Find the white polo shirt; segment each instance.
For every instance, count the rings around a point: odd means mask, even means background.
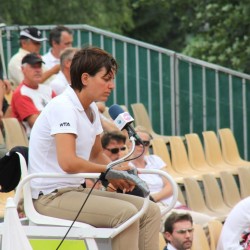
[[[56,94],[57,95],[61,94],[67,87],[69,84],[69,83],[66,78],[62,71],[59,71],[59,72],[50,83],[50,86],[52,89]]]
[[[103,130],[101,124],[98,109],[94,101],[90,106],[94,115],[94,120],[92,124],[87,117],[83,108],[77,96],[72,88],[69,85],[66,90],[60,95],[51,100],[41,113],[33,126],[30,138],[29,147],[29,173],[65,173],[59,165],[57,159],[55,140],[53,135],[60,133],[72,133],[76,135],[76,154],[80,157],[88,160],[97,135],[102,133]],[[57,189],[65,187],[75,187],[85,182],[84,179],[80,178],[75,179],[65,178],[56,179],[44,178],[33,179],[31,183],[32,197],[37,198],[41,190],[45,195]]]
[[[18,52],[14,55],[12,57],[9,62],[8,67],[8,72],[9,80],[16,86],[17,86],[22,82],[24,77],[23,74],[21,67],[21,62],[24,56],[30,53],[30,52],[21,48],[19,48]]]
[[[53,56],[52,52],[51,54],[51,48],[47,53],[42,56],[42,58],[45,64],[46,69],[50,69],[54,66],[58,64],[60,64],[60,59]]]

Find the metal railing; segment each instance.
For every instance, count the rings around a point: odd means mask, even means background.
[[[183,135],[187,133],[194,132],[200,135],[203,130],[212,130],[217,132],[218,128],[230,127],[233,131],[236,138],[241,155],[246,159],[250,157],[249,153],[250,133],[248,133],[249,129],[248,117],[250,113],[250,99],[248,94],[250,91],[250,76],[245,74],[199,60],[156,46],[86,25],[65,25],[74,31],[74,47],[81,47],[88,44],[100,47],[113,54],[119,64],[119,70],[116,80],[116,87],[106,105],[109,106],[115,103],[126,105],[131,112],[130,104],[140,102],[144,104],[147,109],[155,131],[162,134],[173,135]],[[4,56],[6,64],[14,53],[18,50],[19,44],[18,45],[19,31],[25,26],[11,26],[2,29],[3,39]],[[55,25],[46,25],[44,26],[35,26],[42,31],[44,36],[48,36],[50,30]],[[49,47],[48,42],[43,42],[41,52],[43,54],[48,51]]]

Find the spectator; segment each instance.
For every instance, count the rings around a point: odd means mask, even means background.
[[[164,236],[168,243],[164,250],[186,250],[191,249],[193,240],[193,221],[191,215],[187,213],[180,214],[178,213],[172,212],[168,217],[165,222]]]
[[[220,236],[217,247],[217,250],[238,250],[249,249],[250,245],[249,240],[250,218],[250,197],[247,197],[239,202],[231,211],[227,217],[227,218],[223,226]],[[240,245],[242,233],[243,234],[244,234],[244,231],[248,231],[248,235],[244,235],[245,239]]]
[[[101,140],[102,146],[105,154],[109,157],[111,161],[113,161],[117,160],[123,156],[126,151],[126,137],[122,132],[118,131],[113,131],[111,132],[106,132],[102,135]]]
[[[71,66],[71,84],[63,93],[52,100],[41,113],[32,130],[29,147],[29,173],[48,172],[72,174],[84,172],[105,173],[107,165],[110,161],[103,153],[100,136],[102,129],[98,110],[95,101],[106,101],[115,85],[113,80],[117,70],[117,64],[114,58],[106,52],[98,48],[89,47],[79,50],[74,56]],[[82,186],[85,180],[81,178],[49,179],[44,178],[31,181],[31,189],[34,205],[37,211],[42,214],[65,219],[74,220],[90,190]],[[76,220],[98,227],[106,228],[115,227],[127,220],[141,208],[143,202],[142,198],[124,194],[120,194],[93,190],[86,204],[79,214]],[[118,250],[158,249],[160,220],[159,208],[151,201],[145,214],[128,228],[112,239],[112,249]],[[113,178],[112,183],[115,187],[119,187],[123,190],[132,190],[135,184],[131,181]],[[114,166],[118,170],[128,170],[129,166]]]
[[[161,170],[167,165],[161,158],[153,154],[149,154],[149,149],[150,141],[152,138],[150,134],[143,127],[139,126],[135,128],[135,130],[144,143],[144,147],[136,141],[135,149],[132,155],[134,159],[129,162],[129,165],[133,167],[140,168],[153,169],[157,169]],[[151,197],[160,207],[162,209],[169,205],[173,197],[172,192],[172,188],[169,182],[163,177],[157,174],[140,174],[139,172],[139,177],[147,183],[149,188]],[[205,226],[207,222],[214,218],[207,215],[193,211],[192,211],[186,206],[177,201],[174,208],[174,212],[184,212],[188,209],[194,220],[196,223]],[[165,221],[167,215],[161,220]]]
[[[72,31],[68,28],[64,26],[57,26],[50,31],[49,39],[49,43],[51,47],[49,51],[49,52],[44,55],[43,56],[43,60],[45,63],[45,68],[50,69],[56,65],[60,65],[60,55],[61,53],[65,48],[72,47],[73,41],[73,36]]]
[[[47,104],[55,95],[51,88],[48,86],[39,84],[42,78],[42,59],[39,55],[34,53],[27,54],[22,60],[21,66],[24,77],[23,81],[14,92],[11,103],[13,115],[21,122],[22,122],[26,130],[27,135],[29,136],[31,128],[32,128],[37,118],[42,110]]]
[[[67,48],[64,50],[62,52],[60,56],[60,68],[61,70],[59,72],[50,83],[50,85],[53,90],[56,94],[57,95],[61,94],[65,89],[67,86],[71,84],[70,81],[70,70],[71,62],[76,51],[79,49],[75,48],[70,47],[72,48]]]
[[[26,28],[20,32],[20,46],[19,50],[10,60],[8,66],[8,71],[9,79],[14,86],[15,87],[16,87],[22,82],[24,77],[21,68],[21,62],[24,56],[30,53],[35,53],[39,54],[41,46],[41,42],[47,40],[46,38],[42,37],[42,35],[41,31],[34,27],[30,27]],[[60,67],[61,66],[57,65],[52,68],[48,70],[43,69],[43,73],[41,78],[40,83],[43,83],[53,75],[57,73],[58,73]]]

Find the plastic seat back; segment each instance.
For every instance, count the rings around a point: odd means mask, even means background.
[[[14,147],[17,146],[28,146],[28,139],[23,127],[22,126],[16,118],[2,118],[5,135],[5,138],[6,148],[9,150]]]
[[[238,203],[241,199],[240,193],[236,182],[233,175],[230,173],[226,171],[222,171],[220,174],[220,181],[221,179],[223,197],[226,205],[232,208],[233,207]]]
[[[231,210],[224,202],[224,201],[220,187],[215,177],[216,176],[214,176],[210,174],[205,174],[201,177],[203,177],[204,190],[206,203],[209,209],[216,212],[223,214],[226,216],[229,212]]]
[[[186,177],[188,178],[184,178],[184,183],[187,201],[187,204],[189,208],[195,211],[203,213],[207,213],[208,211],[201,189],[196,179],[195,179],[191,177]]]
[[[217,248],[217,246],[220,235],[222,228],[223,225],[222,224],[219,220],[212,220],[208,222],[208,228],[210,240],[210,249],[212,250],[216,250]]]
[[[213,172],[215,174],[219,172],[220,170],[213,168],[208,164],[206,160],[205,155],[201,141],[198,135],[194,133],[190,134],[186,134],[185,136],[187,145],[189,162],[193,168],[201,171],[209,173]]]
[[[250,168],[248,167],[239,167],[238,170],[238,175],[239,179],[240,187],[241,198],[243,199],[249,196],[250,196]]]
[[[206,159],[208,163],[212,165],[220,164],[224,161],[223,160],[221,149],[216,134],[212,131],[205,131],[201,134],[203,134],[205,150]]]
[[[173,167],[177,172],[185,174],[189,176],[198,175],[202,174],[201,173],[191,168],[188,158],[187,153],[185,146],[181,137],[177,136],[172,136],[170,139],[171,158]]]
[[[231,129],[227,128],[222,128],[224,129],[219,129],[218,132],[219,133],[222,150],[222,154],[225,161],[231,164],[235,165],[246,166],[250,166],[250,162],[248,161],[243,160],[240,155],[239,152],[236,140]]]
[[[173,169],[169,153],[166,145],[163,139],[161,138],[154,138],[151,140],[152,150],[153,148],[153,153],[158,156],[166,163],[166,168],[165,166],[162,170],[166,171],[167,172],[171,175],[172,175],[176,182],[181,183],[183,183],[183,176],[181,176],[181,174],[177,172]]]
[[[193,243],[191,249],[192,250],[210,250],[210,248],[207,240],[206,235],[201,225],[197,224],[194,224],[193,227],[194,227],[193,238]]]
[[[142,103],[135,103],[130,105],[133,111],[135,123],[135,126],[140,126],[138,125],[145,127],[148,131],[148,132],[152,133],[153,131],[152,124],[149,116],[147,111],[145,107]]]

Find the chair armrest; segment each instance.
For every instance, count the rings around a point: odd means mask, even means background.
[[[172,209],[173,209],[177,201],[178,197],[178,189],[177,184],[171,175],[170,175],[166,172],[161,170],[155,169],[145,169],[139,168],[141,169],[138,169],[141,173],[146,174],[158,174],[164,177],[168,180],[172,187],[173,193],[173,199],[171,201],[170,205],[165,207],[161,212],[162,217],[164,215]]]

